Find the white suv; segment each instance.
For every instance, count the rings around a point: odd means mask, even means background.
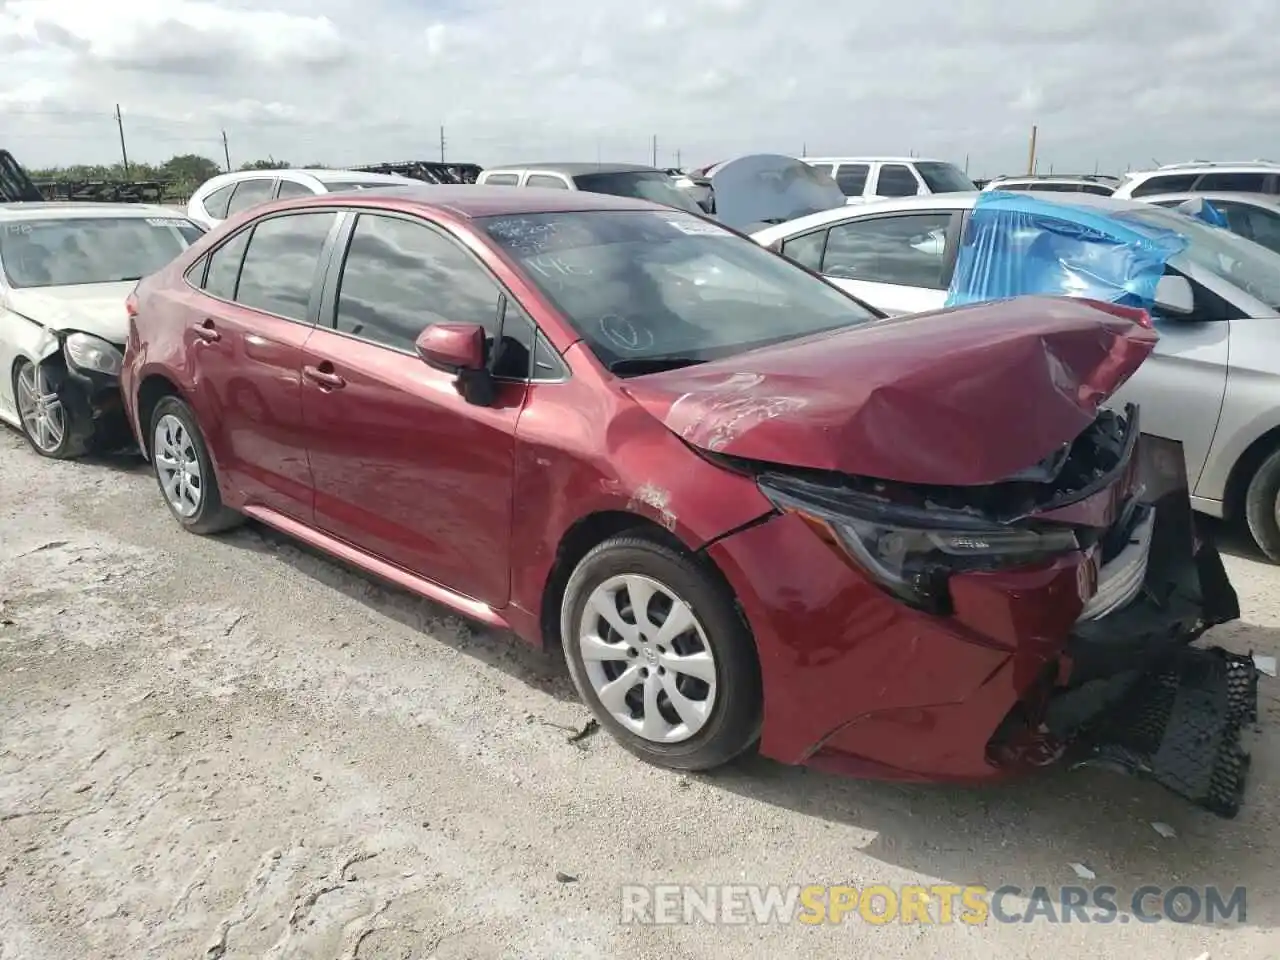
[[[307,196],[339,191],[364,189],[399,184],[422,184],[419,180],[396,175],[343,170],[313,169],[287,169],[283,170],[245,170],[215,176],[200,186],[193,194],[188,204],[187,217],[211,229],[242,210],[279,198]]]
[[[833,178],[851,204],[873,199],[974,191],[978,187],[957,165],[945,161],[912,157],[803,157],[804,162],[825,172]]]
[[[1156,194],[1192,192],[1241,192],[1263,194],[1280,194],[1280,165],[1268,160],[1241,162],[1216,162],[1196,161],[1164,165],[1153,170],[1135,171],[1127,174],[1113,194],[1117,198],[1135,198]]]

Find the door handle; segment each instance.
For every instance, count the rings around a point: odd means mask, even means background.
[[[308,365],[304,365],[302,369],[303,375],[325,389],[340,389],[346,385],[346,380],[330,370],[324,370],[318,367]]]
[[[197,337],[204,342],[218,342],[221,338],[221,334],[215,329],[212,319],[207,319],[195,325],[193,329]]]

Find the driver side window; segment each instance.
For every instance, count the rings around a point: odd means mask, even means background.
[[[360,214],[355,224],[344,260],[333,324],[336,331],[405,352],[413,352],[417,336],[432,323],[474,323],[484,327],[491,349],[497,326],[500,286],[460,244],[422,223],[379,214]],[[509,297],[503,329],[504,348],[494,375],[518,379],[528,378],[534,334],[533,323]]]
[[[831,227],[822,263],[822,273],[829,277],[908,286],[927,289],[945,289],[946,239],[952,215],[950,210],[855,220]]]

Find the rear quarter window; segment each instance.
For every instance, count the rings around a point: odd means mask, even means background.
[[[1130,195],[1136,197],[1157,194],[1190,191],[1201,174],[1175,174],[1173,175],[1155,175],[1140,183],[1131,190]]]

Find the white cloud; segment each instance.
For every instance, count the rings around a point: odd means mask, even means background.
[[[975,174],[1019,169],[1024,163],[1029,126],[1038,123],[1041,165],[1119,170],[1159,157],[1280,155],[1275,132],[1280,100],[1269,82],[1280,5],[1271,0],[1078,1],[1063,7],[981,0],[889,4],[873,1],[684,0],[637,6],[632,0],[541,0],[441,0],[428,6],[405,0],[208,0],[12,0],[0,6],[0,51],[8,76],[0,102],[3,144],[30,165],[113,159],[118,145],[110,111],[122,104],[131,157],[158,160],[180,151],[220,155],[220,131],[226,128],[235,160],[267,155],[338,163],[439,156],[439,126],[446,126],[448,156],[488,163],[523,159],[647,159],[656,135],[660,162],[702,163],[738,152],[921,153],[970,161]]]

